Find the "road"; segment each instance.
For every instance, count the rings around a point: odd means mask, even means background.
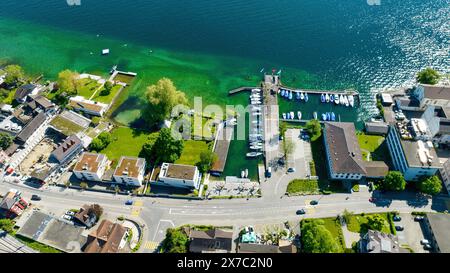
[[[355,213],[363,213],[390,211],[394,210],[407,213],[417,210],[426,211],[445,210],[444,205],[441,199],[422,201],[415,201],[413,195],[406,195],[398,199],[390,200],[388,205],[369,203],[369,193],[337,194],[320,196],[286,197],[268,200],[263,198],[253,199],[210,200],[204,201],[152,198],[143,198],[133,197],[134,206],[126,206],[125,201],[131,197],[101,193],[51,187],[43,190],[39,190],[20,184],[12,184],[5,182],[0,182],[0,192],[5,193],[11,188],[16,188],[23,192],[24,198],[29,199],[34,193],[42,196],[42,201],[36,202],[36,206],[46,211],[51,211],[57,214],[71,208],[77,208],[87,203],[97,203],[103,206],[105,212],[114,217],[122,215],[145,225],[142,251],[150,252],[163,240],[166,228],[187,224],[202,224],[228,226],[233,225],[268,224],[300,220],[301,217],[316,218],[337,216],[346,209]],[[305,216],[296,216],[296,210],[303,208],[308,212]],[[319,205],[314,207],[309,205],[310,200],[319,200]]]

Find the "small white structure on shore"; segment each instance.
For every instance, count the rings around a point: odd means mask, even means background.
[[[103,49],[102,51],[102,55],[108,55],[110,53],[110,49]]]

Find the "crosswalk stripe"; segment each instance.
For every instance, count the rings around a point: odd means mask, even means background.
[[[159,244],[156,242],[151,241],[147,241],[145,245],[145,248],[151,250],[153,250],[157,248]]]

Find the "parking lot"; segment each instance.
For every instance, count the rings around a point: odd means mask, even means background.
[[[294,172],[296,177],[301,178],[307,178],[310,174],[309,163],[312,159],[311,145],[307,140],[303,139],[301,133],[300,129],[288,129],[286,132],[285,137],[294,143],[295,147],[294,151],[289,155],[287,159],[286,166],[288,170],[290,169]]]
[[[208,187],[206,194],[207,197],[231,196],[246,196],[250,197],[256,195],[259,189],[259,183],[254,182],[244,183],[229,183],[214,181],[210,181]]]
[[[414,221],[414,216],[410,214],[400,214],[402,220],[399,222],[395,222],[395,226],[403,226],[405,230],[401,231],[397,231],[397,235],[399,239],[400,246],[407,245],[416,253],[427,253],[430,251],[424,250],[423,245],[419,242],[424,239],[429,239],[426,235],[425,237],[423,230],[421,226],[421,222]]]

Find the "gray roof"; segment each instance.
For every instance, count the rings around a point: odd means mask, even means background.
[[[14,99],[18,100],[22,100],[23,99],[31,93],[37,86],[32,84],[28,84],[21,86],[18,88],[17,89],[14,96]]]
[[[59,162],[63,162],[65,159],[67,155],[71,154],[74,150],[82,148],[81,141],[76,135],[71,135],[73,136],[68,137],[65,141],[52,152],[52,156]]]
[[[362,246],[362,253],[397,253],[408,252],[399,246],[399,242],[397,237],[391,234],[387,234],[377,231],[369,230],[367,234],[363,238],[361,242]]]
[[[362,155],[356,133],[355,127],[353,123],[335,123],[325,122],[325,141],[329,151],[333,167],[333,171],[336,173],[366,174],[364,163],[362,159]]]
[[[366,122],[365,125],[366,130],[368,133],[372,133],[387,134],[388,132],[388,124],[383,122]]]
[[[240,253],[268,253],[266,254],[275,253],[296,253],[297,251],[296,247],[291,244],[291,245],[282,246],[272,245],[257,244],[247,243],[239,243],[237,252]]]
[[[424,94],[425,98],[431,99],[435,99],[450,100],[450,86],[429,85],[424,84],[420,85],[423,86],[424,90]]]
[[[30,121],[27,125],[20,133],[17,137],[18,140],[22,142],[26,142],[37,129],[42,125],[46,118],[46,117],[45,113],[40,112],[32,121]]]
[[[228,232],[218,229],[212,229],[214,230],[202,231],[191,230],[190,235],[191,242],[189,248],[190,252],[198,253],[207,252],[231,252],[232,248],[233,232]]]
[[[21,242],[4,231],[0,229],[0,253],[38,253],[38,251],[34,250],[29,247],[28,247]]]
[[[366,161],[365,164],[365,168],[367,173],[367,177],[372,178],[383,177],[387,175],[389,171],[389,168],[385,162],[381,161]]]
[[[435,238],[439,247],[441,253],[450,253],[450,238],[449,234],[450,228],[450,215],[441,213],[427,213],[427,218],[430,225]]]

